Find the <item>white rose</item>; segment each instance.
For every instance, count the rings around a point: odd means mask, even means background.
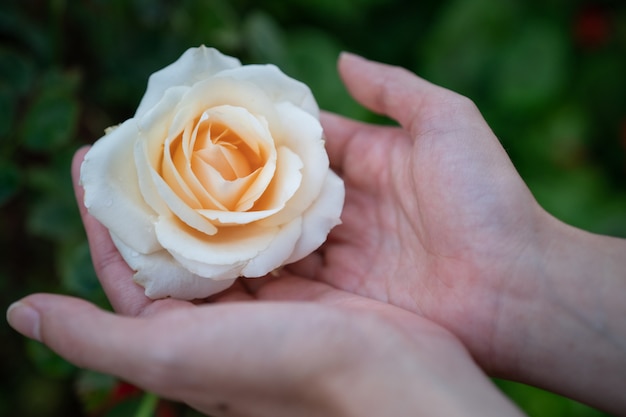
[[[134,280],[145,288],[146,295],[151,298],[173,297],[183,299],[203,298],[229,287],[237,277],[261,277],[285,264],[299,260],[319,247],[325,240],[331,228],[338,224],[344,200],[343,181],[330,170],[317,105],[308,87],[286,75],[273,65],[241,65],[238,60],[204,46],[187,50],[176,62],[150,76],[147,90],[134,117],[111,129],[89,151],[81,167],[81,181],[85,191],[84,204],[92,215],[107,227],[120,253],[135,273]]]

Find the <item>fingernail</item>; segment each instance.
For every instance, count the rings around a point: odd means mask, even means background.
[[[357,55],[351,52],[347,51],[341,51],[339,55],[339,58],[342,59],[348,59],[358,57]]]
[[[18,301],[9,306],[6,315],[8,323],[17,331],[30,338],[41,341],[40,328],[40,313],[28,304]]]

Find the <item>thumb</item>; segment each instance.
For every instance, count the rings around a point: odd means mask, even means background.
[[[79,367],[114,375],[150,390],[154,383],[146,373],[146,353],[150,351],[146,344],[150,343],[149,330],[146,319],[125,317],[106,312],[85,301],[71,297],[47,294],[33,294],[11,305],[7,311],[7,320],[12,327],[22,334],[45,344],[58,354]]]
[[[360,103],[374,112],[389,116],[400,123],[404,128],[410,131],[415,119],[428,109],[428,101],[430,97],[452,94],[451,92],[435,85],[419,77],[406,69],[372,61],[350,53],[345,52],[340,55],[338,64],[339,72],[345,85],[353,97]]]

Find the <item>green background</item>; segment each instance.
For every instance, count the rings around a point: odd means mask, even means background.
[[[380,120],[357,105],[347,94],[336,73],[336,57],[341,50],[349,50],[383,62],[404,66],[428,79],[474,99],[540,203],[558,218],[587,230],[625,237],[626,233],[626,5],[623,1],[519,0],[451,0],[439,1],[379,0],[188,0],[184,1],[114,0],[53,1],[4,0],[0,7],[0,306],[4,308],[17,298],[39,290],[77,295],[107,306],[94,274],[70,184],[69,165],[74,150],[101,137],[105,128],[131,117],[144,91],[148,75],[175,60],[188,47],[206,44],[249,63],[274,63],[290,75],[310,85],[322,108],[367,121]],[[0,416],[133,416],[141,398],[135,390],[103,375],[77,370],[37,343],[25,340],[3,324],[0,328]],[[554,395],[519,384],[497,382],[531,416],[603,416],[600,412]],[[181,405],[161,402],[160,416],[193,415]]]

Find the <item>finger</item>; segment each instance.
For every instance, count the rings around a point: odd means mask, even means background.
[[[123,259],[112,241],[108,230],[93,217],[89,213],[84,204],[84,191],[80,183],[80,167],[85,155],[90,148],[85,147],[78,150],[74,156],[72,163],[72,175],[75,193],[80,213],[87,235],[93,264],[102,286],[114,309],[122,314],[137,315],[152,301],[145,295],[143,289],[132,280],[134,273]]]
[[[418,120],[426,120],[434,102],[449,101],[458,96],[457,94],[428,82],[405,69],[371,61],[356,55],[343,52],[340,57],[338,66],[340,74],[347,88],[353,97],[364,106],[375,112],[389,116],[400,123],[407,130],[415,134],[414,124]]]
[[[199,405],[208,410],[219,401],[248,403],[246,395],[251,398],[272,398],[279,395],[288,396],[293,383],[294,366],[300,366],[302,357],[312,357],[325,346],[322,342],[301,344],[311,330],[300,322],[294,312],[313,319],[324,327],[324,323],[334,323],[342,316],[330,311],[321,312],[311,303],[294,304],[290,303],[230,303],[183,308],[150,318],[124,317],[105,312],[82,300],[70,297],[46,294],[37,294],[28,297],[13,305],[7,313],[8,322],[21,333],[41,341],[64,358],[80,367],[113,375],[164,397]],[[289,345],[303,346],[303,350],[285,349]],[[240,415],[252,415],[253,411],[243,412]]]
[[[356,146],[362,149],[368,149],[375,145],[374,143],[383,136],[388,136],[392,127],[388,126],[378,126],[353,120],[328,112],[322,112],[320,118],[321,123],[323,127],[326,141],[326,147],[330,162],[331,168],[340,175],[344,172],[344,167],[349,163],[348,158],[351,153],[350,146]]]
[[[151,382],[145,380],[146,372],[142,358],[149,354],[147,346],[152,337],[144,319],[117,316],[99,309],[88,302],[71,297],[46,294],[34,294],[11,306],[6,316],[12,327],[26,336],[42,342],[63,357],[77,366],[111,374],[145,387]]]

